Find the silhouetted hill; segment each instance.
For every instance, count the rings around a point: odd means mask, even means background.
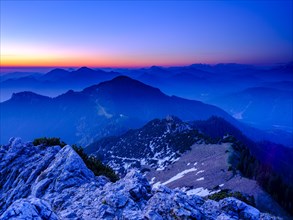
[[[211,116],[215,115],[223,117],[230,121],[237,123],[232,117],[217,107],[199,102],[166,95],[156,88],[149,86],[125,76],[120,76],[110,80],[87,88],[80,92],[69,91],[55,98],[44,98],[42,105],[34,104],[35,96],[31,94],[24,96],[21,93],[9,100],[1,103],[1,118],[3,126],[1,126],[1,142],[6,140],[11,136],[22,136],[28,139],[31,139],[37,136],[56,136],[60,137],[68,142],[74,142],[89,143],[97,138],[120,132],[128,128],[140,126],[144,123],[154,118],[163,117],[167,115],[177,115],[184,120],[189,120],[206,119]],[[38,114],[33,110],[38,108]],[[22,103],[32,103],[29,105]],[[7,117],[9,115],[14,117]]]
[[[47,73],[39,79],[42,81],[52,81],[63,80],[65,78],[70,76],[70,72],[63,69],[58,68],[56,69],[55,69]]]
[[[52,99],[46,96],[44,96],[28,91],[23,91],[25,92],[15,93],[13,94],[11,98],[11,103],[17,103],[22,102],[24,104],[34,104],[34,102],[45,102],[50,100]]]
[[[56,98],[61,107],[64,101],[71,100],[73,108],[83,108],[78,104],[73,105],[74,99],[79,99],[84,106],[92,105],[89,109],[96,109],[94,114],[103,115],[114,122],[116,117],[120,120],[127,121],[134,126],[142,123],[157,117],[164,117],[168,114],[176,115],[185,120],[195,119],[195,115],[199,118],[206,118],[215,114],[223,117],[255,138],[261,139],[268,136],[251,130],[240,124],[224,112],[216,110],[214,106],[179,98],[175,96],[166,96],[175,94],[181,97],[186,97],[193,100],[203,100],[207,103],[219,106],[239,120],[262,129],[269,129],[272,134],[270,140],[274,137],[278,137],[278,142],[285,144],[293,142],[289,140],[291,134],[287,133],[290,122],[291,109],[290,102],[282,96],[279,100],[279,90],[262,91],[249,91],[249,88],[258,88],[270,82],[284,81],[291,82],[286,79],[289,73],[277,75],[276,71],[270,75],[270,70],[259,69],[248,65],[229,64],[209,65],[198,64],[185,67],[155,67],[140,69],[124,70],[125,74],[133,75],[136,79],[140,78],[148,84],[152,85],[152,89],[134,83],[118,77],[118,84],[113,81],[97,86],[100,82],[112,79],[120,74],[116,72],[107,72],[102,70],[83,67],[77,70],[69,71],[58,69],[53,70],[43,76],[43,80],[31,78],[19,78],[14,81],[5,81],[1,83],[1,98],[7,99],[7,95],[18,92],[30,90],[40,94],[47,94],[52,97],[65,93],[69,90],[81,90],[92,85],[97,85],[90,89],[86,89],[81,93],[74,93]],[[197,110],[204,106],[205,111]],[[77,125],[81,122],[73,122]],[[84,109],[85,113],[90,110]],[[154,89],[157,87],[163,90]],[[293,96],[289,93],[289,98]]]
[[[0,74],[0,80],[1,82],[9,79],[16,79],[26,77],[34,78],[36,79],[42,76],[43,74],[31,72],[12,72],[10,73],[4,74]]]
[[[22,78],[19,74],[14,74],[10,77],[4,77],[9,74],[4,75],[3,80],[1,76],[1,100],[8,100],[12,93],[14,93],[29,90],[38,93],[45,94],[49,96],[53,97],[65,92],[70,89],[79,90],[89,86],[111,79],[121,74],[114,72],[107,72],[100,70],[95,70],[85,67],[78,68],[80,69],[69,71],[58,68],[51,71],[45,74],[34,76],[36,75],[24,74]]]

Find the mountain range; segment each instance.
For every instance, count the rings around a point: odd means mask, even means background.
[[[292,63],[270,67],[258,67],[250,65],[232,64],[219,64],[215,65],[199,64],[194,64],[189,66],[169,67],[165,67],[153,66],[149,68],[131,69],[114,68],[96,69],[91,69],[84,67],[75,70],[55,69],[45,74],[29,73],[30,72],[22,73],[18,72],[5,74],[0,75],[1,87],[1,101],[9,100],[13,93],[25,91],[31,91],[46,96],[55,97],[70,90],[80,91],[87,87],[97,84],[106,80],[110,80],[120,75],[125,75],[149,85],[158,88],[164,93],[170,96],[174,95],[188,99],[197,100],[220,107],[235,118],[251,125],[259,129],[263,129],[273,133],[280,133],[282,130],[282,136],[288,136],[288,132],[292,134],[292,104],[293,97],[292,93],[293,73]],[[263,112],[262,117],[258,117],[258,112]]]
[[[76,92],[71,90],[61,95],[54,98],[43,96],[30,92],[22,92],[14,94],[10,100],[1,103],[1,142],[8,139],[11,135],[17,135],[29,139],[38,136],[58,136],[70,143],[91,143],[94,139],[116,133],[129,128],[138,126],[154,118],[163,117],[169,114],[176,115],[185,120],[206,119],[212,115],[217,115],[225,118],[229,121],[236,121],[225,112],[214,106],[205,104],[201,102],[188,100],[173,96],[171,97],[164,94],[158,89],[144,84],[140,82],[124,76],[120,76],[110,81],[108,81],[86,88],[80,92]]]
[[[7,100],[11,94],[11,91],[16,92],[27,91],[27,90],[50,96],[56,96],[67,91],[71,89],[79,90],[84,88],[90,85],[96,84],[103,81],[109,80],[121,74],[112,72],[107,72],[100,70],[94,70],[86,67],[82,67],[74,71],[70,71],[63,69],[58,68],[52,70],[46,74],[12,73],[1,75],[1,100]]]
[[[1,143],[13,136],[21,136],[27,140],[43,136],[55,136],[60,137],[69,143],[77,143],[87,145],[102,137],[117,134],[124,132],[130,128],[136,128],[155,118],[163,118],[169,115],[174,115],[185,121],[200,120],[207,119],[212,116],[218,116],[223,118],[237,127],[250,137],[259,140],[266,139],[280,143],[290,145],[290,135],[280,137],[279,133],[269,134],[247,126],[239,122],[227,113],[216,106],[206,104],[199,101],[190,100],[174,96],[169,96],[163,93],[158,89],[147,85],[138,81],[125,76],[119,76],[109,81],[106,81],[96,85],[88,87],[79,92],[70,90],[65,93],[54,98],[44,96],[31,92],[22,92],[13,94],[12,98],[6,101],[1,103]]]

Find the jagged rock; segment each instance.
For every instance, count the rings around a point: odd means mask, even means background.
[[[29,219],[40,220],[44,219],[57,220],[59,219],[57,215],[53,212],[51,206],[46,202],[40,199],[31,197],[29,198],[16,200],[5,212],[1,217],[1,219]]]
[[[40,174],[34,183],[33,188],[32,195],[37,196],[35,197],[40,197],[46,193],[61,193],[64,189],[94,181],[94,174],[89,170],[81,159],[75,151],[68,145],[67,145],[58,152],[55,156],[54,160],[50,163],[49,167]]]
[[[180,219],[186,219],[191,218],[198,219],[202,219],[203,215],[200,206],[197,206],[196,201],[196,196],[193,196],[194,200],[192,199],[184,193],[180,191],[176,190],[171,190],[164,186],[160,186],[156,191],[154,195],[149,199],[145,209],[146,217],[150,219],[150,216],[159,216],[165,219],[172,219],[176,217]]]
[[[248,205],[245,203],[234,198],[229,197],[231,198],[226,198],[222,200],[219,201],[219,206],[221,210],[225,211],[228,215],[233,216],[235,216],[244,219],[248,219],[255,220],[260,218],[260,213],[257,209],[253,207]]]
[[[41,147],[36,147],[29,143],[22,143],[20,138],[11,138],[9,141],[9,145],[1,147],[2,149],[0,155],[1,160],[0,165],[0,214],[10,205],[16,200],[22,198],[28,197],[31,193],[31,186],[34,182],[40,175],[42,171],[46,169],[61,148],[59,146],[47,148],[42,150]]]
[[[56,146],[52,147],[34,146],[30,143],[22,143],[20,138],[12,138],[7,146],[0,146],[0,219],[6,220],[11,219],[114,219],[149,219],[153,220],[170,219],[269,219],[274,217],[261,213],[256,209],[234,198],[227,198],[218,202],[210,200],[206,201],[200,197],[194,195],[190,196],[179,190],[172,190],[164,186],[152,190],[151,186],[144,176],[137,171],[133,170],[114,184],[104,177],[97,177],[89,170],[76,152],[68,145],[63,148]]]

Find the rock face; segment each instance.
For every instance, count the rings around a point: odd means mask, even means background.
[[[20,138],[11,138],[8,145],[0,147],[0,219],[119,219],[241,219],[275,219],[270,215],[261,213],[256,209],[234,198],[227,198],[217,202],[203,199],[197,196],[189,196],[179,190],[172,190],[166,187],[162,186],[157,189],[152,189],[146,178],[136,171],[131,171],[122,179],[114,183],[110,182],[104,176],[97,177],[89,170],[75,151],[68,145],[61,149],[59,146],[52,147],[34,146],[30,143],[22,143]]]

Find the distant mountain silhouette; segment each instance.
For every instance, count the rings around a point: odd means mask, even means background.
[[[0,80],[1,82],[9,79],[16,79],[26,77],[34,78],[36,79],[42,76],[43,75],[39,73],[25,72],[13,72],[5,74],[0,74]]]
[[[83,85],[89,82],[93,83],[97,83],[102,81],[111,79],[114,77],[120,75],[117,73],[111,72],[107,72],[100,70],[94,70],[86,67],[82,67],[74,71],[70,72],[63,69],[55,69],[49,72],[42,77],[43,82],[44,81],[49,80],[49,81],[53,81],[56,83],[61,83],[59,82],[66,83],[71,83],[71,85]]]
[[[1,99],[6,100],[10,97],[12,93],[19,92],[26,90],[30,90],[39,93],[46,94],[52,96],[56,96],[63,92],[65,92],[70,89],[79,90],[83,89],[85,87],[102,82],[103,81],[111,79],[121,74],[114,72],[107,72],[100,70],[94,70],[86,67],[82,67],[75,71],[68,71],[60,68],[54,69],[46,74],[34,76],[34,75],[25,74],[24,77],[19,77],[18,78],[19,74],[14,74],[10,77],[6,76],[6,78],[1,79]]]
[[[186,99],[197,100],[214,105],[224,109],[227,112],[241,119],[244,123],[249,123],[254,126],[260,124],[259,128],[267,129],[276,134],[275,129],[271,130],[272,126],[275,125],[286,133],[291,131],[288,127],[282,125],[292,121],[290,115],[286,114],[278,114],[283,111],[288,111],[292,106],[288,108],[286,106],[292,103],[284,98],[283,93],[287,91],[288,94],[292,92],[292,84],[293,80],[292,69],[292,62],[285,65],[279,65],[272,68],[238,64],[219,64],[215,65],[199,64],[194,64],[189,66],[165,67],[153,66],[149,68],[131,69],[91,69],[86,67],[82,67],[76,70],[55,69],[46,74],[38,76],[25,73],[22,78],[20,74],[5,74],[3,79],[1,75],[1,101],[8,100],[14,92],[30,91],[47,96],[54,97],[65,93],[69,90],[81,91],[85,88],[114,78],[122,74],[154,87],[160,88],[163,93],[170,96],[175,95]],[[282,90],[283,92],[274,92],[249,91],[250,88],[259,88],[264,87],[271,89]],[[249,102],[247,97],[251,97],[254,104],[249,107],[248,111],[243,114],[239,114]],[[263,94],[265,98],[261,98],[259,94]],[[254,110],[253,105],[257,110],[253,113]],[[285,135],[279,135],[279,139]],[[119,97],[120,93],[114,95]],[[275,110],[271,111],[274,105]],[[264,94],[274,94],[272,96]],[[250,110],[253,114],[248,114]]]
[[[29,140],[40,136],[55,136],[60,137],[69,143],[75,143],[88,144],[102,137],[111,135],[118,134],[130,128],[136,128],[155,118],[162,118],[168,115],[175,115],[186,121],[197,120],[205,120],[212,116],[217,116],[223,118],[245,132],[256,133],[249,128],[240,123],[220,108],[197,101],[184,99],[174,96],[167,96],[158,89],[142,83],[125,76],[119,76],[111,80],[86,88],[80,92],[76,92],[71,90],[55,98],[41,96],[31,92],[23,92],[14,94],[10,100],[1,103],[1,142],[4,142],[12,136],[21,136]]]
[[[41,81],[55,81],[60,80],[66,78],[70,76],[70,72],[63,69],[58,68],[56,69],[55,69],[47,73],[40,78]]]
[[[179,116],[184,120],[189,120],[206,119],[213,115],[221,116],[229,121],[237,122],[224,111],[214,106],[197,101],[188,100],[173,96],[167,96],[158,89],[144,84],[138,81],[125,76],[120,76],[111,80],[87,88],[80,92],[75,92],[71,90],[55,98],[50,98],[42,96],[29,92],[25,92],[14,94],[10,100],[1,103],[1,142],[5,142],[10,136],[21,136],[28,139],[32,139],[38,136],[58,136],[71,143],[75,142],[88,143],[98,138],[126,130],[127,128],[136,127],[154,118],[163,117],[170,114]]]

